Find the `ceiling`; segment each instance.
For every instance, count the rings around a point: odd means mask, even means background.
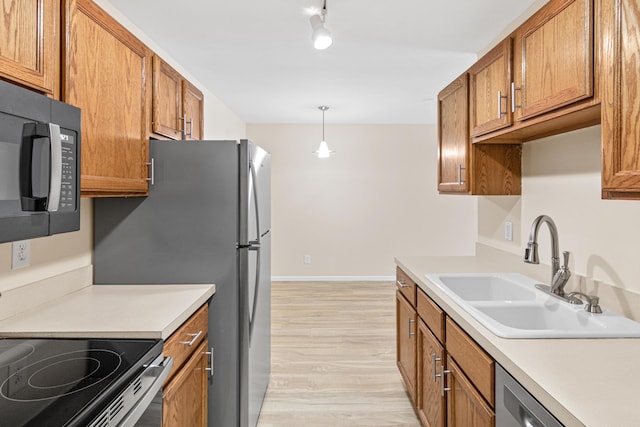
[[[327,123],[372,124],[422,124],[436,122],[436,94],[475,61],[477,53],[483,49],[537,0],[327,0],[326,26],[333,36],[334,44],[325,51],[314,50],[311,43],[310,8],[321,8],[320,0],[152,0],[108,0],[120,11],[246,123],[318,123],[321,119],[320,104],[329,106],[326,116]]]

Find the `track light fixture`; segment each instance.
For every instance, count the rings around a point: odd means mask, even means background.
[[[329,158],[331,154],[335,152],[329,149],[327,142],[325,140],[324,129],[325,127],[324,112],[330,108],[327,106],[321,106],[317,107],[322,111],[322,139],[319,146],[317,150],[313,152],[318,158]]]
[[[315,49],[320,50],[328,48],[332,43],[332,39],[331,35],[324,25],[326,20],[327,9],[326,0],[323,0],[323,6],[319,13],[320,14],[315,14],[310,17],[310,21],[313,32],[312,33],[312,39]]]

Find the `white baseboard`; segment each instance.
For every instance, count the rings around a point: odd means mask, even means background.
[[[289,282],[293,281],[306,282],[329,281],[339,282],[354,281],[388,281],[395,282],[395,276],[272,276],[272,282]]]

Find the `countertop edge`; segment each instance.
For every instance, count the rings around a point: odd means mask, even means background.
[[[46,306],[35,307],[0,321],[0,337],[51,338],[100,338],[143,339],[148,338],[165,340],[183,324],[199,308],[214,296],[216,289],[215,284],[145,285],[91,285],[53,300]],[[169,310],[161,311],[155,310],[157,303]]]

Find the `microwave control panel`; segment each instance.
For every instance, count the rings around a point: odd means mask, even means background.
[[[79,172],[77,153],[76,137],[75,132],[69,131],[65,129],[61,129],[60,133],[61,137],[62,157],[62,173],[60,199],[58,211],[64,212],[75,211],[78,201],[76,197],[77,191],[77,185],[78,181],[77,176]]]

